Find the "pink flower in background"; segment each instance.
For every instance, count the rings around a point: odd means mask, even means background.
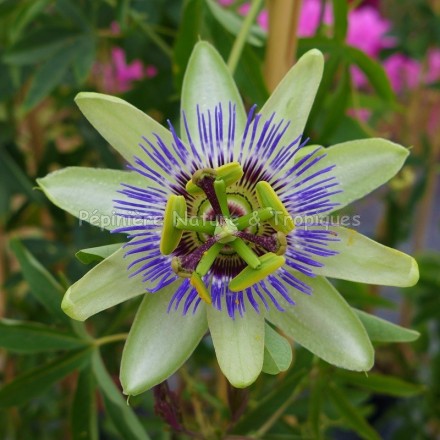
[[[406,56],[406,55],[399,53],[395,53],[383,61],[383,66],[390,80],[393,90],[400,93],[402,90],[415,88],[419,84],[421,77],[421,65],[415,60]]]
[[[119,47],[114,47],[111,51],[111,58],[109,62],[105,63],[97,63],[94,67],[94,73],[102,90],[107,93],[122,93],[131,89],[134,81],[140,80],[144,78],[154,78],[158,73],[157,66],[151,65],[144,66],[141,60],[135,58],[131,63],[127,63],[125,50]],[[112,22],[110,28],[112,33],[116,35],[120,33],[120,28],[117,22]]]
[[[376,57],[382,49],[392,47],[396,44],[395,39],[386,35],[391,30],[391,22],[381,17],[380,13],[375,9],[369,6],[352,10],[349,14],[348,20],[347,43],[361,50],[370,56]]]
[[[440,48],[434,48],[429,50],[427,60],[428,58],[426,77],[425,79],[427,83],[432,83],[440,81]]]
[[[319,22],[321,11],[321,0],[305,0],[302,6],[298,26],[298,30],[297,32],[299,37],[309,37],[314,36],[319,26]],[[327,25],[332,24],[333,20],[333,14],[330,5],[326,2],[323,18],[323,23]]]
[[[126,59],[126,55],[123,49],[116,47],[112,49],[112,58],[114,69],[114,80],[117,85],[117,88],[120,92],[124,92],[130,89],[133,81],[139,80],[144,77],[144,71],[142,62],[139,60],[135,60],[131,63],[127,65]]]
[[[395,46],[397,42],[395,38],[388,35],[391,29],[391,22],[383,17],[378,10],[379,2],[375,0],[364,0],[359,7],[350,11],[348,19],[347,44],[360,49],[372,58],[378,59],[381,50]],[[440,80],[440,49],[431,49],[428,53],[428,66],[426,74],[422,77],[421,66],[419,62],[399,53],[395,53],[382,62],[391,83],[394,92],[400,92],[405,89],[413,89],[423,79],[427,83],[435,82]],[[303,0],[298,27],[298,36],[304,38],[315,36],[318,27],[321,14],[321,0]],[[357,67],[352,67],[351,71],[354,84],[359,88],[366,86],[368,82],[364,74]],[[328,26],[333,24],[333,12],[330,4],[326,2],[323,18],[323,23]],[[257,16],[257,22],[263,29],[268,30],[268,13],[265,9]],[[250,3],[244,3],[238,9],[239,14],[246,15],[250,8]],[[233,4],[233,0],[218,0],[221,5],[226,6]],[[360,119],[367,119],[367,114]]]

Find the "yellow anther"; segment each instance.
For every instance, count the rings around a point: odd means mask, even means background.
[[[185,218],[186,214],[186,202],[184,196],[171,195],[168,200],[165,210],[164,219],[164,223],[160,243],[160,250],[163,255],[169,255],[174,251],[180,242],[183,232],[183,231],[175,227],[175,223],[178,218]]]
[[[194,271],[190,279],[190,283],[196,290],[200,298],[208,304],[211,304],[212,302],[209,292],[203,280],[200,276],[200,275],[195,272]]]
[[[292,218],[282,202],[268,182],[261,181],[257,183],[256,188],[257,197],[261,207],[271,207],[274,211],[274,216],[267,220],[274,229],[287,234],[294,229],[294,223]]]
[[[261,264],[256,270],[249,266],[244,269],[235,277],[229,282],[229,289],[234,292],[238,292],[250,287],[254,284],[264,279],[285,264],[285,258],[272,253],[268,253],[260,257],[260,262]]]

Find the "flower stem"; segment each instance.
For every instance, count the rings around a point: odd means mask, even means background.
[[[107,336],[102,337],[98,339],[94,340],[94,345],[98,347],[107,344],[115,342],[124,341],[128,338],[128,333],[121,333],[119,334],[115,334]]]
[[[297,46],[297,30],[301,8],[302,0],[270,0],[268,4],[269,6],[269,30],[266,51],[264,75],[269,92],[273,91],[295,61],[295,57]]]
[[[246,41],[247,37],[259,11],[261,7],[263,0],[253,0],[249,12],[244,20],[242,27],[233,45],[227,64],[232,74],[235,72],[237,66]]]

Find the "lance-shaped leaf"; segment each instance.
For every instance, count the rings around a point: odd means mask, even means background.
[[[126,268],[127,265],[124,259],[124,249],[120,249],[93,268],[83,277],[71,286],[67,291],[62,302],[62,308],[67,315],[74,319],[82,321],[99,312],[127,300],[146,292],[145,291],[145,286],[139,277],[129,277]]]
[[[20,264],[23,275],[30,287],[31,292],[38,301],[56,318],[64,322],[69,321],[61,309],[61,302],[63,290],[61,286],[30,252],[27,250],[19,240],[14,239],[10,241],[12,250],[13,250]]]
[[[129,406],[106,369],[104,365],[101,357],[98,351],[94,351],[92,359],[92,365],[96,380],[101,392],[104,402],[106,410],[116,429],[124,440],[148,440],[149,438],[132,408]]]
[[[209,109],[212,117],[216,105],[221,104],[223,111],[223,134],[225,138],[228,133],[228,113],[230,105],[235,106],[236,117],[235,122],[237,136],[243,132],[246,121],[246,116],[241,97],[229,70],[221,57],[211,44],[204,42],[199,42],[195,47],[189,60],[183,83],[181,99],[181,107],[185,114],[195,147],[202,152],[199,142],[199,131],[197,109],[201,112],[205,112]],[[184,140],[188,140],[182,117],[181,126],[181,135]]]
[[[411,342],[416,340],[420,337],[420,333],[414,330],[408,329],[392,323],[380,318],[360,310],[353,309],[360,319],[364,326],[371,340],[377,342],[391,343],[406,342]]]
[[[45,364],[16,377],[14,380],[8,383],[0,389],[0,407],[8,407],[22,404],[44,392],[54,383],[60,380],[73,371],[81,368],[89,361],[92,350],[91,347],[83,350],[66,354]]]
[[[92,368],[88,366],[82,370],[78,376],[77,385],[72,405],[71,416],[71,434],[73,440],[98,440],[97,409],[96,404],[95,381],[93,375]]]
[[[143,302],[140,306],[126,342],[123,353],[121,364],[121,381],[125,394],[136,395],[141,393],[162,382],[181,367],[194,350],[207,330],[206,314],[204,304],[200,304],[194,314],[190,312],[186,315],[182,314],[181,310],[166,312],[173,294],[182,281],[178,280],[157,293],[145,295]]]
[[[10,320],[8,319],[0,319],[0,347],[4,348],[12,352],[23,353],[35,353],[47,351],[64,350],[70,350],[82,347],[88,343],[69,334],[39,323]]]
[[[334,232],[339,241],[332,242],[331,249],[339,253],[329,257],[316,257],[315,259],[324,265],[314,270],[316,274],[328,277],[372,284],[397,286],[404,287],[413,285],[418,282],[419,274],[417,263],[412,257],[397,250],[382,245],[358,233],[354,230],[337,226],[333,226],[328,229]]]
[[[224,309],[220,311],[213,307],[207,307],[209,327],[219,365],[222,371],[232,385],[238,388],[243,388],[251,384],[256,380],[262,369],[264,356],[264,316],[254,311],[248,302],[245,313],[241,316],[236,316],[233,320]]]
[[[90,248],[83,249],[79,251],[75,254],[76,258],[84,264],[88,264],[94,262],[101,261],[108,257],[122,247],[123,243],[116,243],[118,244],[113,244]]]
[[[87,168],[83,167],[68,167],[49,174],[45,178],[36,179],[39,185],[46,195],[54,204],[78,218],[82,222],[87,222],[102,229],[112,230],[119,226],[123,225],[122,219],[114,214],[114,200],[118,195],[117,191],[122,189],[121,182],[136,186],[145,187],[146,181],[136,173],[123,171]]]
[[[285,311],[281,312],[271,307],[267,315],[267,319],[282,330],[287,336],[291,337],[297,342],[325,361],[342,368],[359,371],[367,371],[373,366],[374,358],[374,351],[365,329],[358,318],[334,287],[323,277],[310,278],[295,272],[294,275],[313,289],[310,296],[297,291],[291,291],[290,295],[296,304],[292,306],[281,301]],[[278,295],[275,290],[273,295]]]

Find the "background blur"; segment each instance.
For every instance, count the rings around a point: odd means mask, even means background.
[[[120,241],[118,237],[78,221],[53,205],[35,188],[35,179],[59,168],[76,165],[122,169],[124,163],[82,116],[72,100],[79,91],[96,91],[120,96],[161,122],[179,119],[179,95],[186,64],[194,43],[201,38],[211,41],[226,59],[250,5],[242,1],[186,0],[1,0],[0,5],[0,313],[0,347],[0,369],[0,384],[13,383],[0,396],[0,439],[104,439],[243,438],[426,439],[440,438],[440,189],[439,184],[440,124],[440,0],[329,1],[303,0],[297,31],[298,41],[297,56],[316,46],[326,55],[326,71],[306,132],[313,142],[325,145],[364,137],[381,136],[412,148],[407,164],[396,178],[348,211],[361,216],[360,231],[385,244],[417,256],[422,276],[417,287],[402,289],[380,288],[339,281],[338,288],[351,304],[422,332],[415,344],[377,345],[376,366],[368,384],[364,375],[341,371],[313,358],[307,351],[297,348],[292,368],[282,377],[262,376],[249,390],[230,389],[218,369],[209,340],[200,346],[185,367],[164,386],[130,400],[130,408],[119,393],[118,372],[122,342],[101,346],[89,366],[85,359],[89,354],[68,336],[73,324],[54,309],[66,287],[86,273],[96,262],[85,264],[74,257],[78,250]],[[264,62],[269,18],[264,8],[250,34],[234,75],[247,105],[262,105],[268,96],[265,79],[270,66]],[[136,299],[102,313],[75,329],[98,337],[127,331],[140,300]],[[297,383],[307,379],[307,387],[300,393],[295,393]]]

